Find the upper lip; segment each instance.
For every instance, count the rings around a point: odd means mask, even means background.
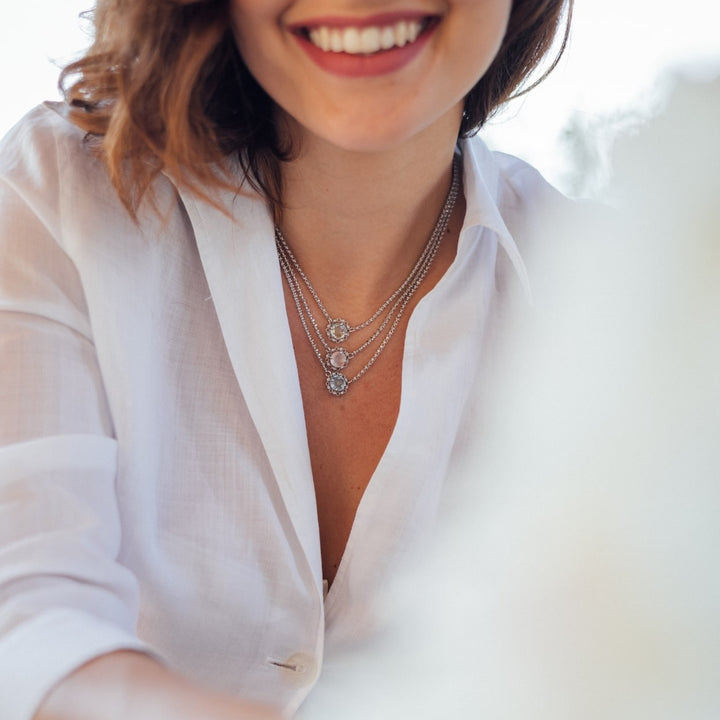
[[[382,27],[406,20],[421,20],[438,17],[434,14],[420,11],[396,11],[376,14],[364,17],[328,16],[315,17],[304,20],[288,23],[287,28],[292,32],[306,31],[318,27],[335,27],[339,28],[354,27],[360,28],[373,26]]]

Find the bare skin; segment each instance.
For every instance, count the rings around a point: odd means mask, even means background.
[[[453,153],[461,122],[464,98],[491,65],[503,41],[513,0],[423,0],[417,3],[404,2],[328,0],[230,0],[235,36],[250,72],[276,103],[279,127],[286,130],[299,155],[283,168],[283,215],[280,227],[326,306],[354,324],[369,318],[405,277],[428,239],[448,189]],[[288,312],[298,365],[318,508],[324,572],[328,581],[334,579],[359,502],[395,427],[400,401],[403,342],[410,311],[377,364],[342,398],[329,397],[323,386],[323,374],[299,324],[295,310],[288,301]],[[308,54],[295,30],[325,28],[327,23],[352,28],[359,19],[383,25],[382,12],[408,12],[410,8],[431,15],[438,21],[414,54],[395,66],[374,64],[373,58],[340,66],[328,55]],[[414,304],[436,284],[454,258],[462,210],[460,206],[433,270],[413,300]]]
[[[352,386],[344,397],[330,396],[325,386],[325,378],[317,359],[308,342],[289,293],[286,288],[286,301],[300,379],[318,512],[324,578],[332,585],[344,552],[360,500],[382,456],[394,429],[400,406],[402,359],[405,333],[410,315],[417,303],[438,281],[453,259],[457,243],[459,213],[455,212],[455,221],[446,234],[443,246],[430,273],[410,303],[391,341],[367,375]],[[357,316],[359,322],[368,317],[394,288],[388,292],[366,312]]]
[[[342,151],[305,134],[302,155],[287,167],[285,193],[287,206],[282,219],[282,230],[331,315],[335,308],[353,325],[365,321],[406,277],[433,230],[448,191],[459,114],[452,113],[392,152],[367,154]],[[299,373],[318,508],[324,577],[332,583],[339,566],[359,502],[392,434],[399,410],[404,336],[413,309],[441,278],[455,257],[459,232],[464,214],[464,202],[461,196],[430,272],[412,299],[393,338],[371,370],[339,399],[326,391],[324,374],[302,328],[290,293],[286,286],[286,302]]]
[[[95,659],[72,673],[51,692],[36,715],[35,720],[166,720],[281,720],[282,715],[274,710],[234,698],[209,692],[192,684],[167,670],[154,660],[142,654],[128,651],[118,651]]]

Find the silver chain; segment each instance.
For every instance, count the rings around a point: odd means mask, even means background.
[[[307,276],[300,266],[279,228],[275,227],[276,245],[280,266],[287,283],[306,337],[326,376],[326,387],[331,394],[337,396],[344,395],[351,384],[363,377],[380,356],[395,332],[407,306],[426,276],[434,260],[452,214],[460,188],[460,163],[457,156],[453,163],[451,186],[433,231],[416,262],[403,282],[366,321],[353,327],[343,319],[332,317],[325,307]],[[326,336],[332,343],[344,342],[352,333],[368,327],[386,313],[375,330],[356,350],[348,351],[340,346],[332,347],[327,341],[317,322],[302,288],[303,284],[327,323]],[[371,346],[382,334],[388,328],[374,353],[360,370],[349,379],[342,371],[353,358]],[[316,337],[325,352],[323,356]]]
[[[284,250],[280,248],[278,254],[287,279],[288,273],[292,278],[292,283],[288,280],[290,286],[295,288],[297,296],[303,307],[304,312],[313,328],[318,339],[323,346],[327,356],[332,350],[313,315],[306,298],[298,281],[291,263]],[[409,291],[409,288],[402,296],[397,299],[373,334],[355,350],[347,353],[347,359],[349,360],[356,356],[376,340],[385,328],[396,312],[402,305],[405,297]],[[362,326],[367,326],[367,322]]]
[[[372,324],[390,304],[406,289],[425,261],[430,251],[435,235],[434,231],[417,261],[403,282],[382,304],[371,317],[362,323],[354,326],[348,326],[348,332],[352,333],[365,328]],[[276,240],[279,252],[283,252],[287,257],[292,265],[295,272],[299,275],[324,318],[330,324],[333,320],[307,276],[302,269],[280,230],[276,226]]]

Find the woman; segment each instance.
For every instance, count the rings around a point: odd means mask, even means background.
[[[67,105],[37,108],[10,133],[2,148],[0,309],[2,360],[0,604],[0,695],[6,720],[67,720],[119,718],[262,718],[293,714],[317,680],[323,658],[372,631],[372,601],[430,525],[443,480],[462,452],[489,324],[512,277],[525,278],[516,242],[542,199],[555,196],[534,171],[513,158],[491,155],[478,140],[465,140],[519,85],[544,56],[561,24],[562,0],[431,0],[393,3],[321,0],[100,1],[95,13],[96,39],[87,55],[64,72]]]

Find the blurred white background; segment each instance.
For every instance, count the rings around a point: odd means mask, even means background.
[[[557,186],[573,195],[599,195],[606,176],[605,149],[616,130],[628,128],[654,110],[663,101],[658,86],[671,68],[681,66],[696,74],[711,75],[720,70],[720,44],[715,20],[720,16],[720,8],[711,0],[685,0],[681,3],[664,0],[576,0],[573,36],[561,65],[546,83],[522,100],[514,102],[483,131],[490,145],[530,160]],[[71,60],[89,42],[78,14],[89,7],[93,0],[26,0],[21,3],[6,3],[0,28],[0,136],[32,106],[45,99],[57,99],[57,64]]]
[[[681,3],[667,0],[576,0],[572,34],[565,56],[549,79],[523,99],[508,106],[486,129],[486,138],[494,147],[520,156],[534,164],[556,185],[571,195],[594,196],[600,194],[609,173],[606,163],[610,141],[617,132],[633,127],[662,107],[671,76],[678,72],[699,79],[708,79],[720,73],[720,43],[716,29],[720,6],[712,0],[687,0]]]

